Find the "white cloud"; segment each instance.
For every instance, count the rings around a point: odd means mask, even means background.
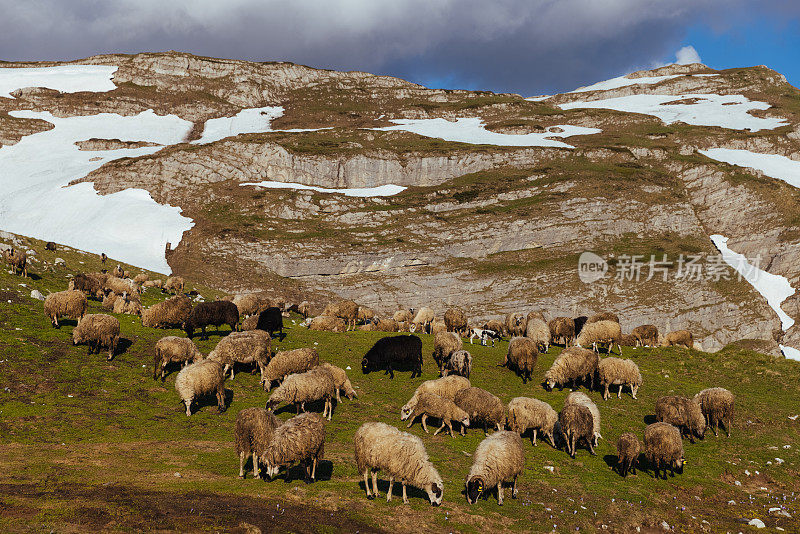
[[[694,47],[690,45],[680,48],[676,53],[676,63],[680,65],[695,63],[701,63],[701,59],[698,53]]]

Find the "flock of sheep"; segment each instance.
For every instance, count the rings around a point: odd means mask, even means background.
[[[109,314],[87,314],[87,297],[99,299],[110,312],[138,314],[146,328],[182,328],[187,337],[166,336],[154,346],[153,378],[164,380],[171,364],[181,365],[174,386],[190,417],[193,405],[200,397],[215,395],[220,412],[226,410],[224,380],[234,378],[236,364],[253,366],[260,372],[263,388],[271,393],[265,407],[241,409],[235,421],[234,438],[242,478],[247,461],[252,458],[254,478],[262,471],[271,477],[294,463],[304,466],[307,478],[314,480],[318,463],[324,456],[325,420],[331,421],[334,397],[339,403],[341,391],[351,400],[357,395],[344,369],[322,361],[313,347],[273,352],[273,334],[283,335],[282,315],[290,310],[302,314],[309,329],[339,332],[355,329],[394,332],[426,332],[434,335],[433,359],[440,371],[440,378],[423,382],[399,412],[410,428],[418,418],[426,434],[428,418],[440,422],[434,436],[445,429],[454,438],[453,422],[463,436],[467,427],[482,427],[486,436],[477,449],[464,487],[469,503],[496,488],[498,504],[503,504],[503,485],[511,485],[512,497],[517,497],[517,479],[524,467],[523,433],[529,432],[534,446],[540,433],[553,447],[565,449],[573,458],[582,442],[592,454],[602,436],[600,410],[586,394],[574,390],[567,397],[560,413],[543,400],[517,396],[506,406],[493,393],[471,385],[472,355],[464,348],[462,336],[478,337],[483,344],[507,336],[511,338],[501,365],[520,375],[524,383],[532,379],[538,356],[556,342],[565,346],[546,373],[543,388],[600,388],[606,401],[614,385],[619,399],[627,386],[635,400],[643,379],[635,362],[610,355],[615,345],[621,354],[621,346],[681,345],[692,349],[694,340],[688,331],[672,332],[662,337],[654,325],[644,325],[623,336],[617,315],[605,313],[590,317],[557,317],[548,322],[541,313],[509,314],[504,321],[489,321],[472,329],[462,311],[451,307],[439,321],[431,308],[397,311],[392,318],[379,318],[373,311],[348,300],[328,305],[321,315],[309,319],[311,307],[307,302],[295,306],[255,293],[194,304],[179,276],[152,282],[143,274],[132,279],[119,267],[110,273],[82,273],[73,277],[67,290],[47,295],[43,308],[55,327],[62,316],[78,320],[72,336],[74,344],[88,344],[91,352],[107,349],[109,361],[114,357],[120,337],[120,322]],[[724,388],[709,388],[690,398],[677,396],[661,397],[654,406],[657,422],[644,428],[643,447],[635,433],[623,433],[617,443],[620,475],[636,469],[641,451],[655,475],[681,472],[685,461],[682,438],[702,438],[710,425],[716,434],[721,423],[730,436],[735,396]],[[365,422],[356,432],[354,442],[355,461],[370,499],[378,497],[377,474],[381,470],[389,477],[389,501],[395,479],[402,484],[403,500],[407,503],[406,484],[424,490],[434,506],[442,502],[444,485],[420,438],[382,422]],[[362,373],[382,370],[393,379],[395,371],[411,371],[413,377],[421,375],[423,360],[421,338],[410,333],[380,338],[362,359]],[[206,338],[206,327],[228,325],[231,330],[205,358],[191,339],[198,330]],[[177,294],[146,309],[141,306],[140,292],[150,286]],[[282,403],[294,404],[298,415],[282,423],[272,412]],[[322,402],[322,415],[304,412],[306,403]],[[608,356],[601,358],[599,352],[604,346]]]

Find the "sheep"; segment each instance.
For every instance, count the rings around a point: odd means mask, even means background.
[[[573,459],[575,458],[576,446],[581,440],[585,440],[592,455],[596,455],[594,449],[593,418],[592,414],[586,406],[575,404],[565,405],[565,406],[559,414],[559,423],[561,430],[565,437],[567,442],[567,451]]]
[[[637,399],[636,395],[643,381],[638,366],[632,360],[613,357],[609,357],[601,360],[598,366],[598,373],[601,385],[604,389],[603,397],[606,401],[609,396],[609,385],[619,385],[618,395],[618,399],[621,398],[621,393],[624,386],[629,386],[631,389],[631,395],[633,399]]]
[[[466,497],[469,504],[475,504],[483,492],[496,487],[497,493],[498,505],[503,505],[503,483],[512,484],[512,499],[518,496],[517,477],[523,473],[525,461],[522,440],[518,433],[510,431],[500,431],[484,439],[478,446],[474,455],[474,460],[465,482],[466,490]]]
[[[394,478],[400,479],[402,486],[403,502],[407,504],[406,484],[419,488],[426,492],[432,505],[437,506],[441,504],[443,496],[443,486],[442,479],[430,460],[421,439],[409,433],[401,431],[389,425],[379,422],[368,422],[361,425],[354,435],[354,454],[358,471],[363,474],[367,499],[379,497],[377,482],[377,471],[384,470],[389,475],[389,487],[387,493],[387,501],[391,501]],[[370,489],[368,477],[372,472],[372,492]]]
[[[277,331],[281,339],[283,336],[283,319],[282,314],[279,308],[273,306],[267,308],[259,313],[258,320],[256,328],[269,333],[270,337]]]
[[[547,353],[551,340],[551,335],[550,330],[546,322],[536,317],[531,317],[527,322],[525,336],[536,344],[538,351],[542,353]]]
[[[695,443],[695,437],[702,439],[704,436],[706,428],[705,419],[701,408],[699,404],[693,400],[682,396],[663,396],[656,401],[655,408],[656,421],[669,423],[680,429],[682,435],[685,435],[689,438],[691,443]]]
[[[148,280],[142,283],[142,287],[145,288],[153,287],[158,288],[160,289],[163,285],[163,283],[161,279],[157,279],[155,280]]]
[[[625,477],[630,470],[634,475],[638,463],[638,459],[641,449],[641,445],[635,434],[629,432],[621,434],[617,442],[618,462],[617,467],[621,476]]]
[[[232,332],[237,330],[239,319],[239,313],[236,305],[228,301],[215,301],[211,302],[202,302],[193,307],[187,318],[183,323],[182,328],[191,340],[195,329],[201,329],[201,339],[207,339],[208,337],[205,330],[206,326],[212,325],[218,328],[223,324],[227,324],[230,327]]]
[[[514,397],[508,405],[507,425],[509,429],[522,435],[528,430],[532,430],[531,442],[535,447],[537,443],[537,432],[541,432],[543,436],[548,438],[551,444],[555,447],[553,432],[559,414],[547,403],[538,399],[523,397]]]
[[[143,312],[143,308],[141,302],[135,298],[131,298],[131,296],[126,294],[119,296],[115,301],[112,310],[114,314],[128,314],[141,316]]]
[[[78,273],[69,281],[69,289],[82,291],[89,297],[102,298],[104,285],[108,277],[107,273]]]
[[[654,478],[659,478],[659,471],[664,470],[664,479],[667,480],[667,468],[670,468],[673,478],[676,470],[682,475],[685,462],[683,446],[680,432],[675,426],[664,422],[657,422],[646,426],[644,433],[644,441],[645,457],[649,466],[654,472]]]
[[[347,375],[345,370],[341,368],[326,362],[322,362],[319,366],[330,373],[336,389],[336,397],[337,403],[341,402],[340,391],[343,391],[346,397],[351,400],[358,397]]]
[[[241,321],[240,326],[240,331],[252,331],[257,330],[259,315],[252,315]]]
[[[488,341],[491,340],[492,346],[494,348],[496,340],[502,339],[501,333],[497,331],[494,331],[488,328],[488,324],[485,324],[483,328],[474,327],[469,330],[470,338],[470,344],[473,344],[473,339],[477,337],[481,342],[481,346],[486,346]]]
[[[428,333],[435,336],[438,333],[443,332],[447,332],[447,327],[443,320],[435,319],[430,324],[428,328]]]
[[[275,477],[279,472],[281,467],[286,467],[295,462],[299,462],[305,466],[306,480],[314,480],[316,476],[316,465],[324,458],[325,426],[324,421],[318,414],[310,413],[303,413],[290,419],[275,429],[272,438],[261,457],[261,461],[264,465],[266,474],[271,478]]]
[[[638,347],[638,341],[636,337],[632,334],[621,334],[619,345],[629,347]]]
[[[389,374],[390,378],[394,378],[394,368],[400,365],[411,365],[411,377],[420,376],[423,364],[422,355],[422,342],[419,337],[410,335],[382,337],[369,350],[362,360],[362,370],[364,374],[381,369],[385,369],[385,374]]]
[[[309,325],[309,330],[319,331],[344,332],[347,330],[347,326],[344,320],[338,317],[322,315],[314,318]]]
[[[178,374],[175,381],[175,388],[181,400],[185,405],[187,417],[192,415],[191,408],[193,401],[199,397],[213,393],[216,394],[218,409],[219,413],[223,413],[227,408],[225,401],[225,393],[224,382],[226,377],[223,364],[215,359],[204,359],[194,363],[190,364],[183,368]]]
[[[141,286],[148,280],[149,280],[149,276],[148,275],[144,273],[140,273],[133,278],[133,282],[138,285]]]
[[[298,313],[305,319],[307,319],[311,312],[311,304],[307,301],[303,301],[298,307]]]
[[[267,403],[266,408],[271,411],[282,402],[294,403],[298,414],[301,410],[305,411],[305,403],[323,400],[324,404],[322,416],[330,420],[332,415],[332,402],[336,389],[332,375],[328,370],[317,366],[306,372],[289,374],[272,394]]]
[[[276,381],[282,381],[285,376],[294,373],[301,373],[311,369],[319,364],[319,356],[316,350],[312,348],[301,348],[287,351],[280,351],[275,354],[269,362],[262,377],[262,384],[268,392],[272,387],[272,383]]]
[[[573,320],[575,324],[575,335],[578,336],[582,330],[588,320],[588,316],[578,316],[580,317],[575,317]]]
[[[112,276],[118,278],[125,278],[125,273],[120,264],[118,264],[112,272]]]
[[[104,265],[107,259],[107,255],[103,252],[102,254],[101,252],[101,263]]]
[[[143,310],[142,317],[142,326],[152,328],[161,328],[180,327],[188,318],[192,309],[192,302],[189,297],[181,295],[182,296],[176,296],[155,304],[149,308]]]
[[[376,324],[373,322],[369,322],[358,326],[358,330],[361,331],[376,331],[378,330]]]
[[[498,397],[481,388],[474,387],[470,387],[457,392],[453,400],[455,404],[462,409],[468,414],[471,425],[479,424],[483,426],[485,435],[488,434],[488,427],[496,427],[497,431],[502,430],[505,420],[505,407]],[[462,436],[464,433],[464,427],[462,426],[461,430]]]
[[[131,294],[140,294],[140,289],[132,280],[109,276],[105,281],[103,287],[104,293],[113,292],[119,295],[124,293]]]
[[[598,346],[602,344],[607,345],[607,350],[610,355],[614,343],[618,345],[619,354],[621,354],[621,347],[619,343],[621,336],[621,329],[619,323],[608,320],[602,320],[595,322],[587,323],[581,331],[576,340],[576,346],[583,348],[587,348],[591,346],[594,351],[598,352]]]
[[[399,327],[397,321],[391,318],[379,318],[375,323],[375,330],[385,332],[395,332],[399,331]]]
[[[472,368],[472,356],[467,350],[458,350],[450,355],[450,357],[445,361],[441,371],[441,376],[448,376],[449,374],[453,374],[463,376],[469,379]]]
[[[175,362],[179,362],[182,368],[189,362],[194,363],[203,359],[203,356],[195,344],[189,339],[176,336],[167,336],[158,340],[155,345],[154,356],[154,364],[153,379],[156,380],[160,369],[161,373],[161,378],[163,382],[166,375],[166,366],[170,363]]]
[[[572,392],[565,397],[564,405],[565,407],[571,405],[581,405],[586,407],[590,412],[592,416],[593,430],[593,438],[592,436],[594,446],[598,446],[599,439],[602,439],[601,431],[601,419],[599,410],[596,404],[585,394],[581,392]]]
[[[425,393],[434,394],[447,399],[453,400],[458,392],[471,387],[469,379],[456,375],[449,376],[424,382],[418,386],[410,400],[401,408],[401,420],[405,420],[416,405],[421,395]]]
[[[89,355],[96,351],[99,353],[101,347],[108,348],[108,355],[107,360],[113,360],[119,340],[120,332],[120,323],[115,317],[105,314],[86,314],[72,332],[74,346],[85,343],[89,345]]]
[[[607,320],[619,323],[619,319],[618,315],[611,312],[600,312],[588,318],[585,324],[589,324]]]
[[[410,323],[413,319],[413,314],[411,310],[406,309],[404,310],[400,310],[396,311],[393,315],[393,320],[397,322],[401,322]]]
[[[235,449],[240,462],[239,478],[245,478],[244,466],[251,455],[253,459],[253,475],[255,479],[259,476],[258,459],[265,451],[273,436],[275,429],[281,425],[281,421],[271,412],[263,408],[258,407],[244,408],[237,414],[234,432]]]
[[[516,336],[524,336],[526,332],[527,323],[525,315],[521,313],[508,313],[505,318],[505,328],[509,335],[513,337]]]
[[[462,409],[455,405],[454,401],[429,393],[423,393],[419,398],[417,403],[413,410],[400,420],[410,419],[407,427],[411,427],[418,416],[421,416],[421,423],[425,432],[428,433],[426,422],[428,417],[432,417],[441,420],[441,427],[435,431],[434,436],[436,435],[447,426],[451,437],[455,437],[452,428],[452,421],[456,420],[464,427],[469,425],[470,423],[468,414]]]
[[[255,364],[260,371],[262,381],[264,377],[265,371],[271,356],[271,340],[268,334],[259,330],[243,332],[233,332],[219,341],[208,357],[215,359],[223,364],[225,374],[230,369],[230,379],[234,380],[235,372],[234,368],[236,363],[245,364]]]
[[[646,346],[653,347],[658,345],[658,328],[654,325],[648,324],[646,325],[641,325],[634,328],[631,333],[636,339],[636,346]]]
[[[444,320],[447,331],[458,333],[460,335],[465,335],[468,328],[467,318],[463,311],[457,308],[450,308],[445,311]]]
[[[365,324],[370,322],[377,316],[374,310],[368,307],[363,306],[359,306],[357,314],[357,321]]]
[[[715,436],[717,436],[717,428],[721,422],[724,426],[728,437],[729,437],[733,422],[735,398],[734,394],[725,388],[717,387],[705,389],[692,398],[701,408],[707,426],[711,426]]]
[[[600,359],[598,354],[590,350],[577,347],[570,347],[563,350],[555,360],[552,365],[545,373],[545,385],[548,390],[552,390],[556,386],[563,388],[569,382],[574,389],[581,380],[588,379],[590,389],[594,389],[594,378]]]
[[[240,317],[243,318],[253,315],[257,315],[272,305],[270,300],[264,293],[247,293],[234,295],[230,300],[238,308]]]
[[[86,296],[82,291],[74,290],[67,290],[47,295],[44,302],[44,309],[45,313],[50,319],[53,326],[59,329],[58,317],[66,317],[72,319],[76,319],[79,325],[84,317],[88,308],[88,304]]]
[[[428,307],[422,307],[411,321],[414,326],[414,330],[411,332],[418,330],[422,332],[428,332],[431,324],[435,318],[434,310]]]
[[[434,348],[432,356],[437,367],[441,371],[445,362],[450,356],[452,353],[462,349],[463,345],[461,337],[452,332],[439,332],[434,337]]]
[[[553,343],[558,341],[566,347],[575,339],[575,323],[573,319],[569,317],[557,317],[548,322],[548,327],[550,331],[550,335]]]
[[[322,314],[324,316],[329,316],[338,317],[345,321],[348,330],[355,329],[358,316],[359,305],[351,300],[343,300],[341,301],[329,304],[324,310]]]
[[[48,241],[45,245],[45,250],[52,251],[56,251],[56,243],[51,241]]]
[[[693,336],[689,330],[678,330],[673,332],[668,333],[664,338],[661,345],[665,347],[670,346],[682,346],[688,349],[692,349],[694,346]]]
[[[524,384],[530,379],[538,357],[538,351],[535,343],[527,337],[513,337],[509,343],[507,352],[503,361],[499,366],[504,366],[514,371],[521,376]]]
[[[4,250],[2,253],[5,261],[12,267],[14,276],[19,269],[23,277],[27,277],[27,252],[24,250],[19,250],[12,248],[9,250]]]
[[[175,294],[183,293],[185,284],[183,278],[179,276],[171,276],[167,278],[162,287],[162,292],[169,292]]]

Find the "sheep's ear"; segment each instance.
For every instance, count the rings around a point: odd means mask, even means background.
[[[434,494],[437,498],[441,497],[442,493],[442,489],[438,484],[434,483],[432,485],[432,490]]]

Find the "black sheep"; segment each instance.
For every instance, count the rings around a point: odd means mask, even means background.
[[[49,251],[56,251],[56,243],[51,241],[49,242],[47,242],[45,246],[45,249]]]
[[[283,337],[283,319],[281,310],[277,307],[270,307],[260,313],[258,319],[256,329],[265,331],[269,333],[272,338],[274,332],[279,332],[279,337]]]
[[[183,325],[183,329],[186,333],[188,338],[192,338],[194,330],[200,328],[202,332],[201,339],[207,339],[207,335],[205,331],[206,326],[211,325],[218,327],[224,324],[230,325],[232,331],[236,330],[239,320],[239,314],[237,306],[229,301],[215,301],[211,302],[203,302],[194,307]]]
[[[580,333],[588,318],[587,316],[582,316],[574,318],[575,328],[575,336],[577,337]]]
[[[411,377],[420,376],[423,362],[422,355],[422,342],[420,337],[409,335],[381,337],[366,354],[362,361],[362,372],[366,374],[376,370],[385,369],[385,374],[390,374],[390,379],[394,377],[393,370],[400,366],[410,366],[412,373]]]

